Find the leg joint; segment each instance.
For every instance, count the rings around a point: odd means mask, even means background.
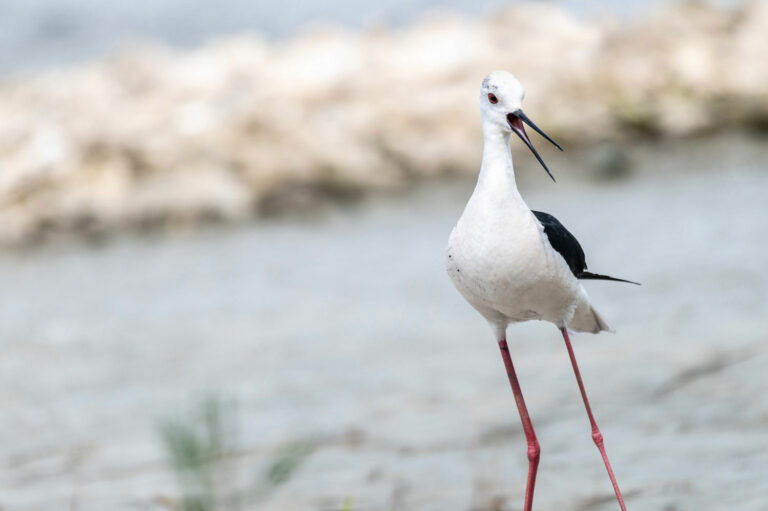
[[[538,441],[534,440],[534,442],[528,444],[528,448],[527,453],[529,461],[538,461],[540,457],[540,447]]]
[[[603,436],[597,427],[594,427],[592,431],[592,438],[595,444],[599,446],[602,446],[604,442]]]

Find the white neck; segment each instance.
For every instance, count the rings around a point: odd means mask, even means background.
[[[483,123],[484,142],[482,163],[477,185],[476,191],[501,195],[511,199],[519,197],[515,179],[514,168],[510,147],[510,132],[502,131],[496,126]]]

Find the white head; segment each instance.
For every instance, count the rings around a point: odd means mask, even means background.
[[[522,85],[511,73],[504,71],[492,71],[482,82],[479,100],[482,119],[484,130],[497,130],[508,133],[513,132],[517,134],[530,149],[552,179],[554,178],[533,146],[524,129],[524,123],[533,129],[562,151],[560,146],[540,129],[523,113],[522,104],[525,95],[525,91]]]

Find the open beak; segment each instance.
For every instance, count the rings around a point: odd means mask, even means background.
[[[555,179],[544,162],[535,149],[527,135],[524,128],[524,123],[529,126],[563,152],[561,146],[539,128],[525,115],[521,109],[519,109],[511,113],[507,114],[507,120],[511,129],[519,136],[532,152],[549,176],[555,183]]]

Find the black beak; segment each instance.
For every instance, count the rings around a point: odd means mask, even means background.
[[[507,114],[507,120],[511,129],[519,136],[532,152],[542,166],[553,181],[556,182],[553,176],[546,165],[533,146],[525,131],[523,123],[529,126],[563,152],[563,148],[533,123],[523,112],[520,108],[514,112]]]

